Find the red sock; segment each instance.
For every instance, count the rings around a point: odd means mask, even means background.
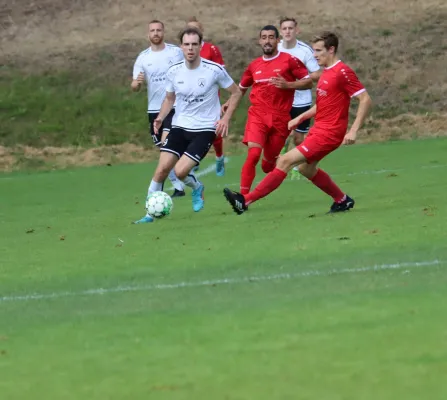
[[[243,166],[241,171],[241,175],[240,192],[243,194],[248,194],[251,188],[253,182],[256,175],[256,166],[259,161],[262,151],[262,149],[257,147],[248,148],[248,152],[246,160]]]
[[[213,145],[215,152],[216,157],[221,157],[223,154],[223,139],[220,135],[216,137],[213,143]]]
[[[344,200],[345,195],[338,186],[337,186],[326,172],[320,169],[319,168],[314,177],[310,181],[321,190],[333,198],[335,202],[340,202]]]
[[[277,168],[276,168],[266,176],[256,187],[250,194],[244,195],[245,199],[247,205],[260,199],[266,196],[273,191],[278,188],[285,179],[287,177],[287,173]]]

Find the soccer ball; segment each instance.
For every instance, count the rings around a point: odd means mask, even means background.
[[[161,218],[168,215],[172,212],[173,206],[173,202],[171,198],[167,193],[161,191],[157,191],[148,195],[146,202],[146,210],[148,214],[154,218]]]

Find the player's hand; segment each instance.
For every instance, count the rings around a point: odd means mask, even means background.
[[[158,134],[160,129],[162,125],[163,120],[159,117],[158,117],[154,120],[153,127],[155,134]]]
[[[226,112],[229,106],[229,99],[228,101],[224,103],[221,107],[221,116],[223,116]]]
[[[290,131],[294,130],[297,126],[301,124],[302,120],[301,115],[293,119],[288,122],[288,128]]]
[[[142,85],[144,83],[145,79],[145,74],[142,72],[140,72],[137,77],[137,79],[136,79],[139,85]]]
[[[343,144],[348,145],[350,145],[355,144],[356,140],[357,133],[356,132],[351,130],[345,135],[344,139]]]
[[[286,78],[282,77],[278,72],[277,77],[274,77],[270,78],[270,84],[280,89],[289,89],[289,82],[284,79]]]
[[[219,136],[225,137],[228,135],[229,125],[229,119],[224,117],[217,121],[215,125],[216,127],[216,135]]]

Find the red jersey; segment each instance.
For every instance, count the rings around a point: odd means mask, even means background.
[[[224,62],[222,55],[218,47],[208,42],[203,42],[202,47],[200,53],[200,57],[219,64],[223,66],[225,65]]]
[[[250,95],[250,102],[255,107],[259,107],[269,113],[280,113],[289,114],[292,107],[295,90],[281,89],[277,88],[270,83],[270,79],[279,75],[289,82],[304,79],[309,77],[308,71],[304,64],[298,59],[285,52],[279,52],[275,57],[269,58],[260,57],[251,62],[243,74],[239,86],[244,89],[246,89],[253,85]]]
[[[343,139],[347,131],[349,116],[350,98],[357,96],[366,90],[352,69],[341,61],[337,61],[333,66],[324,69],[319,79],[316,90],[316,103],[317,109],[315,119],[314,128],[330,132],[334,134],[334,138]]]

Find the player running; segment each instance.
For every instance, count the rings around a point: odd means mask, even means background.
[[[140,53],[136,60],[133,70],[133,79],[131,85],[133,91],[138,92],[141,88],[142,84],[146,81],[147,85],[149,130],[155,145],[160,148],[171,127],[171,122],[175,111],[173,109],[166,119],[159,133],[155,133],[153,126],[154,121],[158,114],[166,93],[165,89],[166,83],[165,73],[171,65],[180,61],[184,58],[182,50],[177,46],[170,44],[164,42],[164,24],[158,20],[152,20],[148,25],[148,37],[150,44],[149,48]],[[168,176],[174,188],[173,197],[179,197],[185,195],[182,182],[176,176],[173,169]]]
[[[248,195],[256,174],[256,167],[263,151],[262,169],[266,174],[275,168],[277,158],[289,134],[288,122],[294,96],[294,90],[311,89],[312,81],[304,64],[293,56],[278,51],[279,33],[275,26],[268,25],[261,29],[259,43],[262,48],[264,55],[251,62],[243,74],[239,85],[243,94],[252,86],[250,97],[251,106],[249,107],[243,142],[248,148],[248,153],[241,172],[240,192]],[[223,112],[226,108],[226,104],[223,104]]]
[[[192,207],[195,212],[200,211],[204,206],[203,194],[204,190],[203,184],[190,174],[191,169],[199,163],[207,154],[217,134],[225,137],[228,133],[229,121],[242,96],[240,90],[223,67],[216,63],[205,60],[200,57],[202,33],[198,30],[189,26],[179,36],[185,59],[171,66],[166,73],[166,96],[159,113],[154,122],[154,130],[156,134],[162,129],[163,123],[170,113],[175,102],[177,101],[176,111],[172,121],[172,128],[161,146],[159,162],[149,188],[149,193],[162,190],[163,182],[175,165],[175,173],[186,185],[192,188]],[[221,109],[218,93],[219,87],[226,89],[231,93],[227,113],[221,119],[220,114]],[[149,214],[137,222],[152,222],[153,218]]]
[[[283,17],[280,21],[280,32],[282,39],[278,47],[279,51],[288,53],[299,59],[307,68],[310,76],[314,82],[318,82],[321,72],[320,68],[313,54],[313,50],[308,44],[296,39],[300,31],[296,19],[288,17]],[[312,104],[312,90],[296,90],[290,115],[292,119],[309,110]],[[281,153],[283,154],[287,152],[289,146],[290,138],[293,136],[295,147],[302,143],[310,127],[310,119],[307,119],[290,132],[291,136],[289,136]],[[300,174],[297,167],[294,167],[291,172],[291,179],[300,179]]]
[[[203,41],[200,53],[200,57],[201,57],[207,60],[212,61],[225,67],[225,64],[219,47],[215,45],[210,42]],[[216,176],[224,176],[225,172],[225,167],[223,149],[223,136],[218,135],[213,143],[214,148],[216,157]],[[192,17],[187,21],[187,26],[194,27],[204,33],[203,25],[198,21],[196,17]]]
[[[358,131],[365,119],[371,106],[371,99],[363,85],[359,81],[354,71],[337,57],[338,38],[334,33],[325,32],[313,39],[314,55],[319,65],[325,68],[319,80],[316,91],[317,95],[316,104],[309,110],[289,122],[289,127],[294,128],[307,119],[315,117],[315,122],[308,135],[302,143],[279,158],[276,168],[265,177],[252,192],[245,195],[224,188],[224,195],[237,214],[241,214],[247,210],[247,206],[277,189],[287,176],[287,172],[295,165],[299,165],[299,171],[317,187],[334,200],[329,213],[344,212],[354,207],[355,201],[342,191],[332,180],[327,173],[318,168],[319,161],[338,148],[342,143],[350,145],[355,143]],[[356,117],[350,129],[347,134],[349,105],[352,97],[356,97],[360,101]]]

